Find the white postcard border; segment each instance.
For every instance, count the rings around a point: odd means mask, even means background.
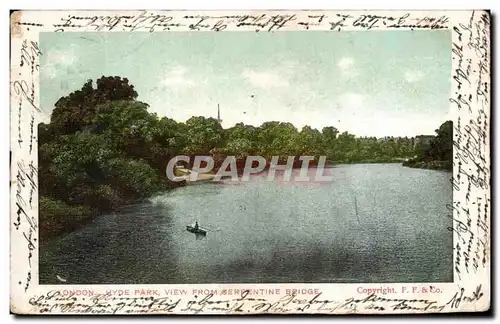
[[[11,293],[10,308],[13,313],[22,314],[252,314],[260,313],[285,314],[308,313],[334,314],[357,313],[369,314],[396,313],[485,311],[490,305],[490,104],[490,17],[487,11],[288,11],[251,11],[245,12],[191,11],[16,11],[11,16],[11,75],[10,79],[11,105],[11,213],[10,220],[11,264],[10,275]],[[370,32],[379,30],[438,29],[449,29],[453,43],[450,53],[452,61],[450,100],[450,114],[455,125],[454,136],[453,205],[449,206],[453,221],[454,243],[454,283],[334,284],[246,284],[166,285],[74,285],[38,286],[38,224],[36,180],[37,161],[36,126],[40,117],[38,64],[39,60],[38,39],[40,32],[179,32],[183,31],[216,32],[238,31],[281,32],[296,30],[341,32],[351,30]],[[242,293],[245,289],[267,289],[276,293],[258,295]],[[367,294],[363,289],[394,288],[394,292]],[[287,295],[287,289],[310,289],[312,294]],[[200,295],[193,289],[209,293]],[[230,288],[235,294],[227,295]],[[209,298],[211,291],[217,293]]]

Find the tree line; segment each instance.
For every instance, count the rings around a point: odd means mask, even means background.
[[[451,171],[453,168],[453,125],[452,121],[445,121],[439,128],[435,130],[435,136],[431,138],[429,142],[424,145],[417,146],[415,157],[403,163],[404,166],[419,168],[438,169]]]
[[[420,161],[445,158],[450,150],[441,149],[449,145],[447,135],[438,134],[435,141],[428,149],[417,151],[414,138],[402,137],[358,137],[347,132],[340,132],[334,127],[325,127],[319,130],[306,126],[299,130],[293,124],[284,122],[266,122],[258,127],[239,123],[225,130],[216,119],[199,116],[192,117],[185,122],[180,122],[148,112],[149,104],[137,100],[138,94],[127,78],[103,76],[94,82],[89,79],[81,89],[61,98],[56,102],[48,124],[42,123],[38,125],[39,160],[39,193],[40,237],[42,241],[55,234],[68,231],[96,215],[110,211],[121,205],[136,202],[163,190],[168,190],[180,185],[169,181],[165,175],[165,168],[170,159],[178,155],[213,155],[217,165],[229,154],[241,160],[250,155],[258,155],[267,158],[278,155],[285,161],[288,156],[310,155],[315,156],[325,155],[330,163],[394,162],[416,157]]]

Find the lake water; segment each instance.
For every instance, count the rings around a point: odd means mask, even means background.
[[[61,237],[40,248],[40,284],[57,284],[56,274],[73,284],[144,284],[197,283],[356,282],[449,282],[453,280],[452,257],[452,232],[448,229],[452,224],[446,205],[452,203],[451,172],[405,168],[398,164],[336,165],[329,170],[333,176],[333,181],[323,184],[268,182],[265,173],[254,177],[248,182],[205,183],[186,186],[152,198],[142,204],[126,207],[116,213],[99,217],[85,227]],[[203,238],[186,231],[186,225],[193,224],[196,219],[209,233]]]

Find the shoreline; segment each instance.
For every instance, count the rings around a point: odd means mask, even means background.
[[[214,180],[216,173],[221,169],[215,169],[218,171],[212,171],[204,173],[196,172],[191,169],[183,168],[178,168],[177,171],[183,174],[175,177],[179,180],[182,179],[179,183],[185,183],[185,185],[193,184],[200,182],[219,182],[223,180],[231,177],[231,175],[224,175],[218,180]],[[367,164],[402,164],[406,160],[400,159],[396,160],[386,161],[379,161],[369,160],[358,162],[351,162],[341,161],[329,162],[325,163],[324,168],[332,168],[336,166],[343,165],[354,165],[358,164],[362,165]],[[244,170],[244,166],[237,166],[237,176],[240,177],[243,175]],[[277,171],[281,171],[285,170],[286,165],[280,164],[273,168]],[[268,171],[272,168],[268,162],[262,171],[255,173],[257,174]],[[301,170],[301,163],[295,163],[292,166],[292,170]],[[317,163],[310,163],[307,169],[317,169]],[[197,180],[191,180],[189,176],[193,173],[197,173]]]
[[[126,203],[111,210],[107,211],[90,210],[88,216],[69,223],[66,228],[54,231],[45,232],[42,239],[41,231],[39,231],[39,246],[41,247],[51,243],[51,241],[78,230],[89,224],[97,218],[106,214],[113,213],[118,211],[125,206],[139,204],[151,197],[146,197],[132,201],[127,201]],[[443,167],[439,168],[430,163],[418,162],[408,166],[408,161],[396,161],[391,161],[378,162],[372,161],[354,162],[338,161],[325,163],[325,168],[332,168],[340,165],[373,164],[400,164],[404,167],[419,169],[424,169],[440,171],[452,171]],[[230,178],[230,176],[224,176],[218,181],[214,181],[212,177],[216,175],[208,172],[201,175],[211,175],[211,179],[204,179],[193,181],[188,181],[184,180],[174,185],[169,185],[167,189],[161,190],[154,194],[153,196],[163,192],[169,192],[183,186],[214,182],[220,182],[226,178]],[[261,172],[269,171],[270,167],[271,166],[267,165],[266,166]],[[242,169],[238,169],[238,177],[242,175]],[[284,165],[278,165],[277,170],[283,169]],[[300,169],[300,166],[293,166],[292,169]],[[309,168],[314,168],[318,165],[310,165]],[[73,206],[77,208],[82,206]]]
[[[405,167],[407,167],[417,169],[423,169],[439,171],[445,171],[452,172],[453,170],[453,164],[449,162],[445,161],[427,161],[429,162],[421,161],[408,161],[401,164]]]
[[[68,208],[69,211],[73,211],[75,213],[67,213],[68,215],[75,216],[77,215],[76,211],[83,208],[83,209],[87,208],[86,212],[80,214],[81,218],[73,218],[73,221],[67,221],[64,228],[57,228],[57,224],[49,229],[43,228],[48,226],[39,226],[38,236],[39,246],[40,247],[50,243],[54,239],[59,238],[82,228],[101,216],[108,214],[114,213],[127,206],[139,204],[152,197],[152,196],[135,199],[124,200],[122,204],[108,210],[101,210],[84,205],[74,205],[64,204],[64,208]],[[185,182],[176,183],[172,182],[164,186],[163,188],[152,195],[155,195],[161,192],[167,192],[186,185]],[[42,196],[39,198],[44,199],[51,200],[60,204],[63,201],[47,196]],[[39,221],[40,219],[40,207],[39,209]]]
[[[376,158],[360,160],[340,160],[326,161],[324,167],[328,167],[338,165],[368,164],[400,164],[408,161],[410,157],[400,157],[396,158]],[[244,160],[240,159],[236,161],[237,174],[240,176],[243,174],[244,167],[245,165]],[[302,166],[302,161],[295,159],[292,165],[292,169],[300,169]],[[314,168],[318,166],[318,160],[310,160],[308,166],[310,168]],[[266,165],[261,172],[271,169],[270,161],[266,159]],[[286,163],[281,162],[275,167],[278,171],[280,169],[284,169]],[[220,168],[220,164],[215,166],[213,170],[214,174],[218,172]],[[253,164],[252,167],[256,167]]]

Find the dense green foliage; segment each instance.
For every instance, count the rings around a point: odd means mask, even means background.
[[[82,89],[58,100],[52,113],[50,124],[39,124],[39,168],[40,210],[41,240],[51,235],[66,230],[72,224],[88,219],[93,215],[112,210],[122,204],[133,202],[168,187],[161,169],[169,153],[162,141],[170,139],[169,121],[165,119],[160,120],[154,115],[147,111],[148,105],[135,100],[137,94],[127,80],[116,77],[102,78],[97,81],[97,88],[93,88],[92,81],[88,81]]]
[[[284,160],[289,156],[309,155],[317,158],[321,155],[327,156],[328,161],[334,163],[377,162],[390,162],[412,157],[414,153],[414,138],[388,137],[380,139],[373,137],[357,137],[347,132],[340,133],[335,127],[325,127],[320,131],[307,126],[303,127],[300,131],[291,124],[283,122],[265,122],[260,127],[256,127],[240,123],[224,131],[225,140],[223,145],[217,148],[217,152],[242,158],[251,155],[259,155],[268,158],[278,155]]]
[[[430,139],[430,142],[417,150],[417,156],[404,163],[403,165],[418,168],[440,169],[447,170],[453,170],[453,125],[452,121],[446,121],[435,131],[437,135]]]
[[[226,155],[233,155],[241,160],[250,155],[259,155],[269,158],[278,155],[284,160],[289,156],[311,155],[315,156],[326,155],[331,163],[382,162],[401,161],[415,156],[415,138],[393,138],[357,137],[346,132],[341,133],[334,127],[325,127],[320,131],[307,126],[299,130],[290,123],[280,122],[266,122],[259,127],[239,123],[228,129],[224,129],[215,118],[193,117],[183,123],[148,112],[148,104],[137,100],[138,94],[126,78],[114,77],[103,77],[97,80],[96,85],[90,80],[80,89],[58,100],[52,113],[50,124],[39,124],[39,175],[41,236],[42,240],[100,213],[112,210],[123,204],[132,203],[174,186],[165,176],[165,168],[169,160],[176,155],[211,155],[215,157],[217,167]],[[449,144],[444,128],[425,152],[425,159],[446,158],[450,151],[443,151],[443,147]]]

